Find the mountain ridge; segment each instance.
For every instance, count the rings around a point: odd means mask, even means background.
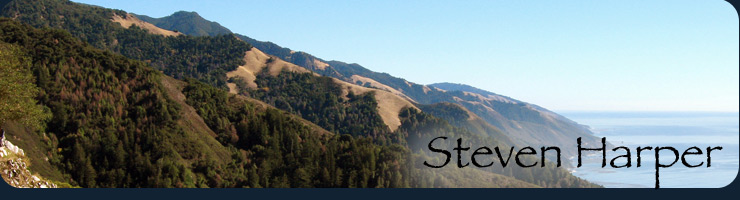
[[[426,85],[429,86],[439,88],[445,90],[452,91],[456,90],[475,93],[486,95],[496,95],[501,96],[501,95],[488,91],[469,85],[458,83],[444,82],[440,82],[442,83],[435,83]],[[510,98],[511,100],[510,96],[505,98]]]
[[[178,11],[170,15],[160,18],[154,18],[144,15],[133,14],[133,15],[158,27],[183,33],[188,35],[203,36],[214,36],[227,34],[231,34],[231,31],[222,26],[216,22],[207,21],[196,12]],[[190,24],[195,24],[195,26],[188,25]]]
[[[599,143],[597,139],[590,130],[579,124],[556,113],[536,105],[528,103],[470,86],[457,85],[457,87],[464,87],[465,91],[452,87],[456,85],[439,83],[437,88],[433,85],[421,85],[384,73],[374,72],[358,64],[332,60],[328,61],[315,57],[305,52],[291,50],[271,42],[257,40],[241,34],[235,33],[238,38],[247,42],[266,53],[277,57],[325,76],[332,77],[362,86],[370,86],[374,83],[379,84],[377,88],[391,92],[398,91],[405,97],[418,104],[432,104],[444,102],[455,103],[461,105],[477,115],[488,123],[507,133],[507,135],[514,137],[514,144],[523,145],[539,145],[548,146],[555,145],[562,146],[571,145],[576,138],[582,137],[586,143]],[[565,150],[565,154],[570,157],[576,155],[575,150]]]
[[[266,70],[270,76],[276,76],[285,71],[301,73],[310,73],[316,76],[320,76],[312,71],[296,65],[284,61],[279,58],[265,54],[255,47],[245,53],[245,65],[241,66],[233,71],[227,72],[228,78],[241,77],[247,82],[247,86],[253,89],[258,89],[255,81],[259,72]],[[396,130],[401,124],[398,115],[403,108],[407,108],[419,109],[411,103],[401,98],[397,98],[393,95],[386,94],[386,91],[369,88],[360,87],[338,79],[333,79],[337,84],[342,85],[344,97],[351,91],[355,94],[361,95],[372,91],[378,104],[378,113],[391,132]],[[237,87],[235,83],[228,83],[230,93],[238,93]]]

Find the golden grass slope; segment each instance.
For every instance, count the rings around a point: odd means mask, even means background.
[[[247,86],[251,88],[258,88],[255,82],[256,78],[256,75],[263,70],[266,66],[269,74],[275,76],[279,74],[284,69],[293,72],[308,73],[312,73],[311,71],[293,64],[284,61],[276,57],[268,55],[256,48],[253,48],[245,52],[244,58],[245,64],[241,66],[238,66],[236,70],[227,73],[227,78],[231,78],[236,76],[240,76],[247,82]],[[232,83],[227,84],[230,90],[229,92],[234,94],[238,93],[236,85]]]
[[[368,84],[372,87],[373,87],[390,92],[396,95],[404,98],[412,102],[416,102],[414,100],[394,88],[376,81],[373,79],[357,75],[353,75],[349,78],[358,85],[363,85]]]
[[[282,60],[274,56],[268,55],[256,48],[253,48],[246,52],[244,58],[246,64],[238,67],[236,70],[226,73],[228,78],[239,76],[245,79],[249,88],[255,88],[259,87],[255,84],[256,74],[260,72],[266,67],[270,75],[275,76],[283,71],[287,71],[301,73],[311,73],[319,77],[319,75],[309,70],[291,63]],[[367,92],[373,91],[378,104],[378,112],[384,122],[391,131],[395,131],[401,124],[400,119],[398,115],[403,108],[409,107],[417,109],[405,96],[402,96],[383,90],[363,87],[334,78],[331,78],[337,83],[342,86],[345,97],[351,91],[356,94],[363,94]],[[232,83],[227,83],[231,93],[237,93],[236,85]],[[377,82],[371,79],[373,82]]]
[[[319,60],[314,58],[313,61],[313,63],[316,67],[317,68],[321,70],[324,70],[330,65]]]
[[[182,33],[172,31],[160,28],[152,24],[143,21],[130,14],[126,14],[126,16],[120,16],[115,13],[111,21],[118,23],[125,28],[128,28],[134,25],[146,30],[151,34],[155,34],[167,36],[175,36],[182,35]]]
[[[419,109],[406,99],[402,97],[387,91],[372,88],[368,88],[360,86],[333,78],[336,83],[341,85],[344,93],[343,96],[345,96],[351,91],[356,94],[363,94],[367,92],[374,92],[376,100],[378,104],[378,113],[384,122],[390,129],[391,131],[395,131],[401,124],[400,118],[398,116],[400,112],[403,108],[410,107],[418,110]]]
[[[246,52],[244,57],[245,65],[238,66],[236,70],[227,73],[227,78],[231,78],[237,76],[242,77],[247,83],[248,87],[253,88],[258,88],[255,82],[256,78],[255,74],[265,67],[269,57],[265,54],[256,48],[252,48],[252,49]],[[238,93],[235,83],[228,83],[227,85],[230,90],[229,92],[234,94]]]

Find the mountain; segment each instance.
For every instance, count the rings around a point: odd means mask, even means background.
[[[506,136],[493,137],[473,131],[496,131],[460,106],[447,111],[442,104],[426,109],[413,100],[382,87],[378,81],[354,77],[371,88],[359,86],[335,77],[326,76],[268,54],[231,34],[203,37],[184,35],[156,26],[126,12],[65,1],[41,0],[37,1],[11,1],[0,10],[0,15],[7,17],[0,20],[0,41],[18,47],[19,56],[31,60],[30,69],[38,79],[34,82],[42,92],[35,98],[52,113],[52,118],[44,124],[46,129],[10,132],[14,136],[30,135],[27,142],[13,141],[25,149],[36,149],[30,157],[42,163],[37,169],[50,177],[58,177],[74,186],[93,187],[402,187],[465,186],[470,184],[465,176],[475,175],[483,187],[575,187],[591,187],[595,186],[549,164],[543,168],[503,168],[477,169],[461,174],[451,169],[435,170],[420,165],[421,160],[438,159],[439,155],[417,150],[431,137],[442,135],[468,138],[475,144],[508,146]],[[467,115],[469,120],[454,120],[448,117]],[[480,178],[497,181],[488,183]]]
[[[489,129],[496,137],[503,138],[497,131],[504,132],[506,136],[511,138],[511,145],[530,146],[572,146],[577,138],[582,136],[584,143],[596,143],[600,142],[588,128],[551,111],[536,105],[465,85],[446,83],[433,84],[428,86],[413,83],[386,73],[380,73],[372,71],[358,64],[350,64],[339,61],[327,61],[313,56],[304,52],[297,52],[270,42],[259,41],[243,35],[235,34],[238,38],[247,42],[263,52],[312,71],[318,74],[339,79],[351,83],[362,86],[375,88],[392,93],[416,104],[433,104],[446,102],[460,105],[468,110],[497,130]],[[567,148],[563,153],[568,157],[574,156],[578,153],[571,148]],[[198,22],[208,21],[199,17]],[[182,23],[186,24],[200,24],[198,23]],[[216,22],[211,22],[211,27]]]
[[[164,29],[171,30],[189,35],[200,36],[214,36],[231,34],[230,30],[215,22],[208,21],[203,18],[196,12],[178,11],[169,16],[158,18],[154,18],[144,15],[133,15],[142,20]]]
[[[54,115],[45,125],[45,129],[34,130],[21,127],[15,122],[1,122],[3,127],[8,127],[8,138],[23,149],[31,149],[27,154],[34,162],[31,168],[35,173],[72,186],[93,187],[384,187],[420,187],[422,183],[408,177],[422,177],[422,171],[410,171],[403,148],[377,145],[372,140],[333,134],[307,121],[258,101],[233,94],[192,79],[183,82],[163,75],[142,62],[91,47],[61,29],[36,29],[7,18],[0,18],[0,45],[11,46],[19,60],[29,60],[32,65],[26,65],[38,78],[35,84],[42,91],[37,100]],[[510,186],[533,186],[514,179],[496,175],[481,175],[493,176]],[[454,176],[448,182],[461,181]],[[499,183],[493,183],[489,186],[506,186]]]
[[[445,120],[452,124],[452,125],[466,129],[471,132],[495,138],[507,144],[515,144],[506,133],[484,121],[484,120],[464,107],[455,103],[442,102],[444,103],[439,103],[427,105],[419,105],[420,109],[425,112]]]
[[[207,20],[195,12],[179,11],[167,16],[159,18],[154,18],[144,15],[133,15],[139,19],[165,29],[172,30],[176,30],[187,35],[200,36],[217,36],[225,34],[233,34],[230,30],[216,22]],[[253,45],[258,49],[271,55],[282,59],[289,62],[314,71],[319,70],[324,70],[328,64],[324,61],[304,52],[296,52],[289,49],[281,47],[271,42],[265,42],[256,40],[241,34],[235,33],[238,38],[247,42]]]
[[[574,138],[582,137],[585,143],[596,144],[600,143],[587,126],[581,125],[571,120],[539,106],[521,101],[463,84],[438,83],[429,85],[429,87],[444,90],[448,93],[453,95],[454,101],[470,109],[478,109],[475,113],[508,133],[516,133],[508,135],[521,144],[527,144],[535,146],[546,146],[554,144],[560,146],[573,146]],[[577,152],[573,151],[565,151],[567,156],[575,156]]]

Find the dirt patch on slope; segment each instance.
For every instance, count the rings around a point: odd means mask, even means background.
[[[317,59],[313,59],[313,63],[315,67],[321,70],[324,70],[330,65]]]
[[[256,78],[255,74],[259,72],[266,66],[266,62],[269,60],[269,56],[268,56],[256,48],[253,48],[245,52],[244,60],[245,64],[241,66],[238,66],[236,70],[227,73],[227,78],[231,78],[237,76],[242,77],[246,82],[248,87],[253,88],[258,88],[255,82]],[[226,84],[230,90],[229,92],[234,94],[238,93],[238,91],[235,84],[231,83]]]
[[[260,73],[266,66],[268,69],[268,73],[273,76],[277,76],[283,69],[294,72],[308,73],[312,73],[311,71],[293,64],[284,61],[276,57],[268,55],[258,49],[253,47],[253,48],[245,52],[244,60],[245,64],[237,67],[234,71],[227,72],[227,78],[238,76],[242,77],[246,82],[248,87],[253,88],[258,88],[255,82],[256,78],[256,74]],[[230,90],[230,93],[238,93],[236,85],[232,83],[227,84]]]
[[[118,23],[125,28],[128,28],[134,25],[146,30],[151,34],[155,34],[167,36],[175,36],[182,35],[182,33],[172,31],[160,28],[152,24],[143,21],[128,13],[126,16],[120,16],[115,13],[111,21]]]

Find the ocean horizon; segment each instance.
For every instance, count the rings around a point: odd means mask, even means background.
[[[724,187],[733,181],[737,176],[739,163],[740,119],[738,112],[683,112],[661,111],[646,112],[598,111],[565,111],[560,114],[580,124],[589,126],[596,137],[606,137],[608,142],[616,146],[626,146],[632,150],[632,168],[611,168],[608,163],[612,158],[624,154],[624,151],[613,152],[607,149],[607,167],[601,168],[601,154],[591,154],[584,156],[582,167],[570,170],[574,175],[609,188],[651,188],[655,186],[655,178],[654,157],[652,153],[642,155],[642,167],[636,167],[636,153],[634,149],[639,146],[673,146],[681,153],[689,147],[696,146],[704,150],[709,146],[723,146],[722,150],[712,152],[712,166],[707,169],[705,156],[687,156],[687,162],[692,163],[697,163],[705,162],[701,167],[689,168],[683,165],[680,160],[673,167],[660,169],[660,188],[711,188]],[[673,157],[670,153],[664,155],[661,151],[661,163],[669,163]],[[625,159],[618,159],[617,165],[624,164]],[[577,166],[577,159],[573,159],[573,166]]]

